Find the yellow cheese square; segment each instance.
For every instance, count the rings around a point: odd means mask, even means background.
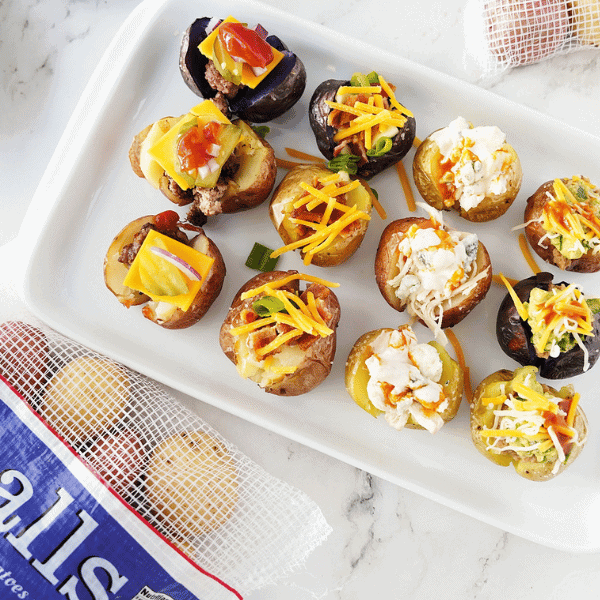
[[[186,125],[197,118],[200,127],[211,121],[217,121],[221,123],[230,124],[231,122],[216,106],[211,100],[205,100],[191,109],[189,113],[180,118],[153,146],[148,149],[148,153],[183,190],[189,189],[188,181],[181,175],[175,165],[177,158],[177,146],[179,133]]]
[[[243,64],[241,83],[253,89],[271,72],[284,57],[282,53],[275,48],[271,46],[273,54],[273,60],[267,66],[265,72],[258,76],[255,76],[250,66],[246,63]],[[214,41],[218,34],[218,26],[199,44],[198,48],[202,54],[212,61]],[[230,16],[222,21],[225,22],[240,23],[241,22]]]
[[[156,302],[164,302],[175,305],[184,311],[188,310],[198,292],[199,292],[211,269],[214,259],[176,240],[170,238],[154,230],[150,230],[128,272],[124,280],[124,285],[147,295]],[[153,253],[150,248],[156,246],[167,250],[183,260],[196,270],[201,278],[199,282],[191,279],[182,271],[162,258],[163,266],[166,271],[174,270],[186,280],[188,290],[187,293],[172,296],[156,294],[146,288],[142,280],[153,274],[147,272],[145,263],[153,263],[159,257]]]

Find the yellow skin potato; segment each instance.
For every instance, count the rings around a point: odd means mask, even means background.
[[[307,291],[313,292],[319,311],[328,327],[334,332],[326,337],[315,336],[304,348],[292,341],[281,346],[281,361],[297,367],[292,373],[275,373],[262,359],[258,365],[252,365],[246,343],[249,334],[231,335],[231,329],[247,323],[245,316],[249,311],[255,315],[251,305],[259,298],[269,294],[265,292],[244,300],[240,299],[243,293],[272,281],[296,274],[298,271],[274,271],[258,274],[242,286],[235,296],[220,330],[219,341],[224,354],[234,363],[241,374],[255,382],[268,393],[283,396],[294,396],[303,394],[313,389],[325,380],[331,370],[336,348],[336,329],[340,316],[340,306],[336,295],[326,286],[316,283],[309,283],[300,297],[305,300]],[[281,288],[296,293],[300,292],[299,280],[293,280]]]
[[[438,144],[429,136],[419,145],[413,160],[413,175],[416,186],[420,194],[427,203],[438,210],[455,210],[463,218],[472,222],[484,222],[493,220],[503,215],[511,205],[519,192],[522,180],[522,168],[519,158],[511,144],[505,143],[502,149],[508,153],[512,159],[509,168],[507,190],[501,194],[490,193],[476,206],[468,210],[464,210],[456,199],[446,198],[440,181],[443,175],[443,171],[440,162],[442,158]]]
[[[316,177],[326,177],[332,175],[331,171],[322,165],[302,165],[293,168],[283,179],[277,187],[271,199],[269,212],[271,220],[285,245],[293,243],[312,235],[314,230],[291,222],[290,217],[293,210],[293,203],[307,193],[299,186],[302,182],[313,186]],[[312,256],[310,262],[317,266],[327,267],[336,266],[348,260],[358,249],[366,233],[369,221],[364,219],[358,219],[336,237],[330,245]],[[360,180],[361,186],[347,195],[347,205],[356,205],[358,210],[370,215],[372,208],[372,193],[369,186],[364,180]],[[322,216],[324,205],[320,205],[314,212]],[[304,260],[306,253],[300,248],[301,255]]]
[[[236,120],[232,123],[242,128],[242,137],[233,153],[240,164],[231,178],[224,178],[228,188],[220,199],[214,213],[205,212],[205,214],[231,213],[254,208],[266,200],[274,187],[277,171],[274,151],[268,142],[261,137],[244,121]],[[140,178],[146,178],[141,166],[144,159],[144,143],[151,130],[156,142],[160,133],[166,133],[179,118],[165,117],[156,123],[156,128],[152,129],[155,124],[149,125],[135,136],[129,151],[129,158],[132,169]],[[194,201],[193,189],[183,190],[162,170],[156,176],[159,190],[171,201],[181,207]]]
[[[357,405],[374,417],[384,413],[373,405],[368,396],[367,387],[370,377],[368,368],[365,363],[372,353],[371,344],[382,332],[393,332],[392,328],[381,328],[363,334],[355,343],[348,357],[345,368],[345,385],[348,392]],[[448,406],[440,415],[444,422],[448,422],[456,416],[462,400],[464,380],[464,374],[457,362],[453,360],[441,345],[436,342],[429,342],[437,351],[442,361],[443,367],[441,378],[437,383],[441,384],[448,402]],[[410,416],[405,426],[409,428],[425,429]]]
[[[536,254],[546,262],[566,271],[584,273],[591,273],[600,271],[600,253],[594,253],[592,249],[589,250],[579,258],[566,258],[548,239],[542,240],[547,233],[539,221],[545,205],[549,201],[548,194],[553,195],[553,180],[544,183],[528,198],[524,215],[524,219],[527,224],[525,228],[525,234],[530,245]],[[570,179],[562,178],[563,182],[567,183]]]
[[[148,303],[143,308],[143,315],[150,320],[167,329],[180,329],[189,327],[201,319],[216,299],[221,291],[226,272],[226,268],[221,254],[216,244],[206,236],[201,228],[197,228],[199,233],[187,243],[194,249],[214,259],[212,266],[202,286],[186,312],[177,306],[167,317],[164,313],[156,314],[156,304],[148,296],[123,284],[129,268],[126,264],[119,262],[119,257],[123,248],[132,243],[136,234],[141,230],[145,224],[155,224],[155,214],[136,219],[123,228],[115,237],[109,247],[104,260],[104,279],[107,287],[126,308],[136,305]]]
[[[517,474],[532,481],[545,481],[551,479],[565,470],[576,458],[580,453],[585,443],[588,427],[586,415],[578,404],[573,425],[578,434],[579,444],[574,444],[568,452],[566,461],[562,463],[556,473],[552,473],[557,459],[552,461],[538,462],[535,456],[527,456],[516,451],[508,451],[501,453],[495,453],[488,450],[489,438],[484,438],[481,434],[481,430],[493,428],[495,415],[492,411],[500,406],[491,407],[486,398],[493,398],[500,395],[503,388],[506,394],[512,391],[511,382],[517,380],[522,382],[526,375],[537,373],[537,367],[523,367],[513,371],[502,369],[488,376],[476,387],[470,409],[470,422],[471,436],[474,444],[478,451],[491,461],[501,466],[508,466],[512,464]],[[573,396],[574,391],[571,385],[565,386],[558,390],[541,383],[544,392],[565,399]]]
[[[382,295],[389,305],[397,311],[402,312],[406,309],[406,305],[395,295],[395,288],[388,283],[400,273],[398,265],[400,255],[398,245],[398,235],[404,235],[412,225],[426,225],[431,220],[419,217],[409,217],[391,222],[383,231],[376,254],[375,265],[375,273],[377,284]],[[473,277],[487,270],[486,275],[479,280],[468,296],[453,297],[442,303],[443,316],[441,325],[442,329],[456,325],[465,318],[486,295],[491,285],[492,277],[492,271],[490,257],[483,243],[479,240],[476,262],[476,268],[472,276]]]

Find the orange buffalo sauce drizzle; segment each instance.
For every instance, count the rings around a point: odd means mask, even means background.
[[[471,385],[469,368],[466,364],[463,351],[461,345],[453,331],[449,328],[444,331],[447,337],[453,347],[457,360],[464,373],[464,389],[467,400],[471,405],[473,398],[473,394]]]
[[[396,169],[405,197],[407,204],[408,210],[413,213],[416,209],[416,204],[409,181],[402,161],[396,162]]]
[[[540,272],[540,269],[535,261],[527,244],[526,238],[524,234],[519,234],[519,245],[525,259],[535,275]]]

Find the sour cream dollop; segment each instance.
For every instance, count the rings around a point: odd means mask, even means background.
[[[488,194],[499,195],[507,191],[509,183],[509,166],[512,161],[510,153],[503,149],[507,136],[496,126],[481,126],[475,127],[462,117],[458,117],[446,127],[431,134],[430,139],[436,143],[442,156],[440,164],[445,172],[439,184],[445,185],[453,192],[448,200],[451,206],[457,200],[463,210],[467,211],[477,206]],[[448,165],[453,166],[446,171]]]
[[[393,427],[399,430],[405,426],[409,418],[432,433],[436,433],[445,424],[440,414],[449,406],[440,382],[443,366],[439,355],[435,348],[426,343],[418,343],[417,338],[410,326],[402,326],[398,330],[382,331],[371,344],[372,354],[365,362],[370,374],[367,389],[369,399],[374,406],[384,412],[386,421]]]

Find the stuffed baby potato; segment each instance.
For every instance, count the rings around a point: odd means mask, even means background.
[[[135,136],[129,151],[130,163],[135,173],[148,181],[174,203],[180,206],[192,204],[187,219],[200,227],[206,222],[206,217],[222,213],[231,213],[253,208],[267,199],[275,184],[276,168],[274,152],[270,145],[253,130],[248,124],[241,120],[229,121],[212,102],[207,100],[193,108],[185,115],[178,118],[166,117],[148,126]]]
[[[471,434],[474,445],[488,459],[501,466],[513,465],[518,475],[534,481],[547,481],[566,469],[580,453],[587,439],[587,419],[579,404],[579,394],[575,393],[571,384],[558,390],[536,381],[537,368],[532,366],[518,368],[514,371],[500,370],[485,378],[475,390],[471,412]]]
[[[404,325],[397,329],[383,328],[366,333],[359,338],[350,352],[345,369],[345,383],[347,391],[357,404],[374,417],[384,414],[387,422],[399,431],[402,427],[425,429],[434,434],[456,415],[462,399],[464,376],[462,369],[437,342],[418,343],[417,338],[410,326]]]
[[[371,190],[365,181],[351,180],[346,172],[333,173],[324,166],[314,165],[302,165],[294,168],[285,176],[274,192],[270,204],[270,216],[273,223],[286,246],[274,252],[274,257],[288,250],[299,249],[305,264],[313,264],[324,267],[335,266],[345,262],[359,247],[366,233],[372,207]]]
[[[505,134],[496,126],[474,127],[463,118],[459,116],[446,127],[431,134],[419,145],[413,161],[413,177],[419,193],[428,204],[439,210],[456,210],[462,218],[474,222],[482,222],[496,219],[506,212],[518,194],[522,180],[522,171],[520,161],[513,147],[507,143]]]
[[[499,308],[496,325],[497,339],[504,353],[523,365],[533,365],[539,368],[540,376],[549,379],[564,379],[584,373],[596,363],[600,354],[600,299],[586,297],[577,286],[563,282],[554,284],[552,274],[543,272],[523,280],[512,286],[505,280],[508,291]]]
[[[301,97],[306,85],[306,71],[302,62],[276,35],[270,35],[259,25],[253,29],[231,17],[221,20],[205,17],[194,20],[183,37],[180,52],[180,72],[186,84],[197,95],[215,102],[226,115],[230,113],[250,122],[261,123],[274,119],[289,110]]]
[[[596,272],[600,270],[600,187],[593,184],[585,177],[575,176],[570,178],[556,179],[545,183],[528,199],[525,211],[525,232],[529,243],[534,251],[545,261],[563,270],[584,273]]]
[[[380,292],[391,307],[400,312],[407,311],[409,315],[418,319],[432,330],[437,338],[444,339],[441,329],[453,326],[463,320],[487,294],[492,280],[492,270],[489,255],[485,247],[474,234],[450,230],[444,226],[440,213],[431,208],[431,218],[410,217],[391,222],[383,231],[376,254],[375,265],[375,276]]]
[[[220,345],[225,354],[234,364],[242,377],[251,379],[268,393],[284,396],[294,396],[308,392],[325,380],[331,370],[336,348],[336,329],[340,316],[340,307],[337,297],[328,286],[333,284],[293,271],[273,271],[259,274],[246,283],[236,294],[220,331]],[[302,280],[309,284],[303,292],[299,287]]]
[[[352,168],[352,172],[365,179],[369,179],[386,168],[400,161],[412,147],[416,128],[416,121],[411,111],[401,105],[395,95],[395,86],[391,85],[381,76],[374,72],[367,75],[355,72],[351,80],[326,80],[315,89],[309,104],[309,121],[320,152],[328,159],[343,168]]]
[[[106,286],[126,308],[145,303],[142,312],[145,317],[167,329],[179,329],[189,327],[202,318],[220,293],[226,272],[224,261],[218,248],[204,233],[201,228],[196,228],[197,234],[190,240],[178,225],[179,216],[173,210],[138,218],[123,228],[111,243],[104,260],[104,277]]]

